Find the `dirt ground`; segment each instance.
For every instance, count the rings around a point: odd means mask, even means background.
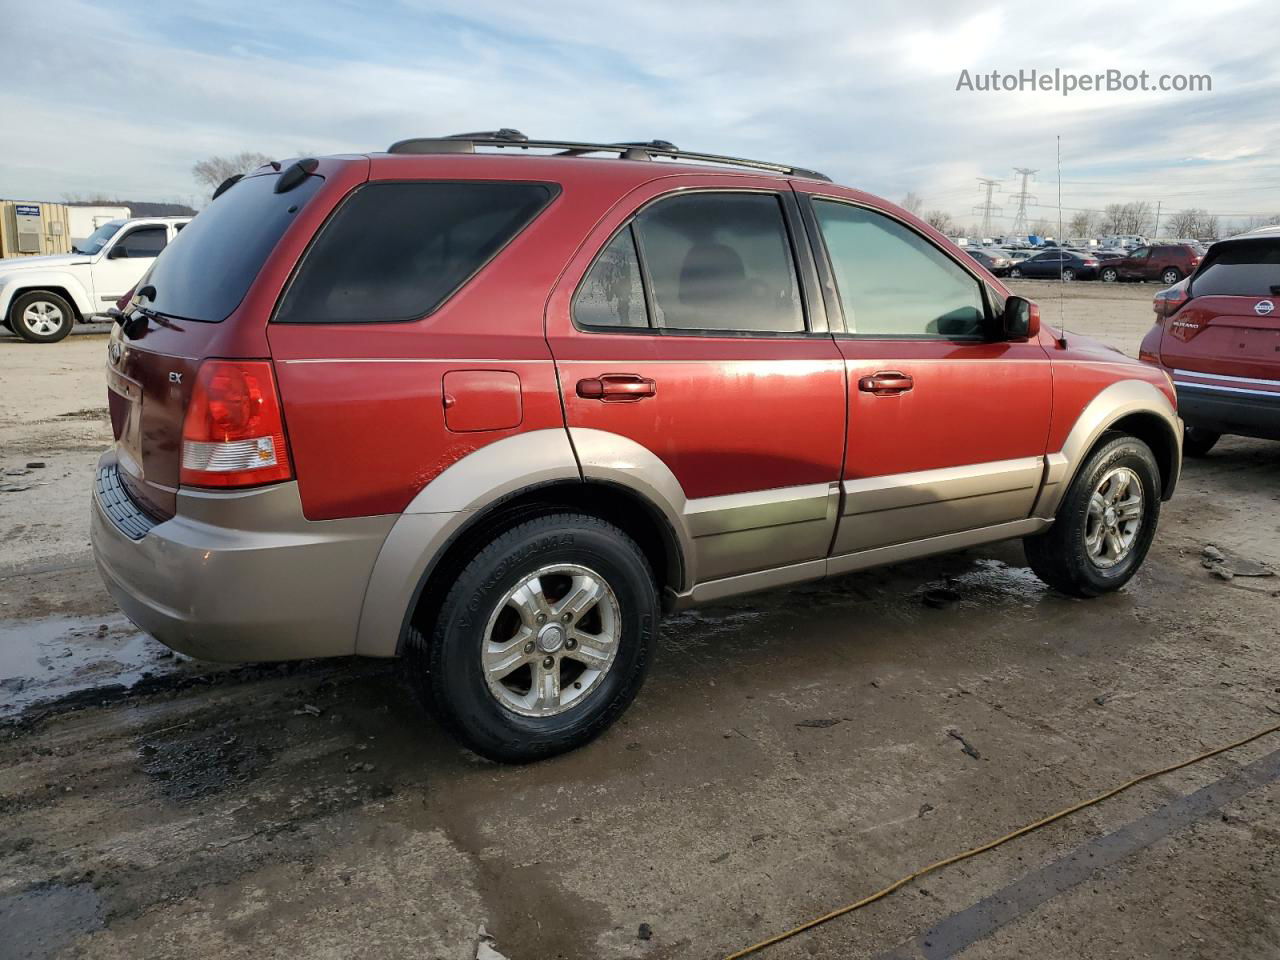
[[[1120,593],[1089,602],[1067,599],[1038,584],[1015,542],[750,597],[669,619],[647,687],[621,723],[583,751],[528,767],[499,767],[460,750],[430,721],[401,684],[395,664],[349,661],[224,668],[176,657],[132,629],[101,588],[86,547],[90,466],[109,439],[101,371],[106,338],[91,330],[51,348],[0,342],[0,703],[0,958],[266,957],[563,960],[720,957],[874,891],[925,864],[984,842],[1140,774],[1280,722],[1280,578],[1253,575],[1280,568],[1280,445],[1229,438],[1204,461],[1189,461],[1144,570]],[[888,898],[760,953],[773,958],[1280,957],[1280,734],[1158,779],[1018,840],[909,884]],[[1151,287],[1075,283],[1062,304],[1068,327],[1134,351],[1149,322]],[[1200,563],[1205,545],[1220,547],[1239,576],[1221,580]],[[1018,283],[1057,322],[1054,284]],[[939,610],[922,602],[924,591],[948,584],[960,598]]]

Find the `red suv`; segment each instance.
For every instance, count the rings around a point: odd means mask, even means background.
[[[1185,451],[1198,457],[1207,454],[1223,433],[1280,440],[1280,227],[1268,227],[1212,245],[1195,274],[1155,296],[1156,324],[1143,340],[1140,356],[1167,369],[1174,379],[1186,428]]]
[[[498,760],[528,760],[580,745],[613,722],[636,694],[654,651],[660,613],[744,593],[1010,538],[1023,538],[1032,569],[1062,591],[1089,597],[1124,585],[1144,558],[1179,473],[1181,430],[1167,376],[1098,343],[1041,330],[1038,313],[927,224],[889,203],[793,167],[682,152],[668,143],[602,144],[529,141],[513,131],[398,142],[386,152],[265,166],[220,194],[159,257],[111,335],[107,373],[115,443],[97,472],[91,536],[105,583],[130,617],[165,643],[199,658],[255,660],[344,655],[399,657],[438,715],[469,747]]]
[[[1106,283],[1124,280],[1141,281],[1158,281],[1166,285],[1172,285],[1193,273],[1201,261],[1201,255],[1199,249],[1187,244],[1167,244],[1139,247],[1124,257],[1103,262],[1099,271],[1099,278]]]

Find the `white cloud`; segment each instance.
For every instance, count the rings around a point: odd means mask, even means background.
[[[798,0],[779,10],[725,2],[692,4],[666,0],[608,6],[593,0],[538,4],[508,0],[471,0],[465,5],[423,0],[369,6],[349,0],[262,4],[217,0],[135,3],[46,0],[5,9],[7,34],[56,36],[58,50],[83,51],[73,70],[11,71],[0,96],[4,149],[0,154],[0,196],[55,199],[65,192],[101,192],[155,199],[193,195],[191,163],[211,154],[257,149],[274,155],[377,150],[402,137],[510,124],[536,135],[608,140],[662,137],[691,148],[781,159],[824,170],[840,180],[897,199],[910,189],[965,220],[978,197],[977,176],[1010,176],[1014,165],[1041,168],[1040,192],[1048,195],[1057,135],[1063,136],[1065,202],[1078,207],[1137,197],[1232,212],[1280,209],[1280,124],[1273,109],[1280,82],[1272,51],[1272,5],[1262,0],[1171,0],[1160,6],[1161,29],[1151,24],[1151,9],[1104,3],[1044,5],[931,2],[860,9],[844,3]],[[1211,94],[979,94],[954,91],[959,69],[1015,71],[1024,67],[1092,72],[1111,69],[1213,74]]]

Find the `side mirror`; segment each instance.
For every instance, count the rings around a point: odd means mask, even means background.
[[[1040,315],[1038,305],[1032,301],[1016,295],[1007,298],[1003,312],[1003,332],[1005,340],[1030,340],[1038,337],[1040,329]]]

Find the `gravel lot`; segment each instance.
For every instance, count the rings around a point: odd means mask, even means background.
[[[1280,445],[1231,438],[1187,467],[1143,572],[1121,593],[1086,603],[1050,593],[1028,572],[1017,542],[831,580],[680,615],[667,622],[650,682],[623,722],[584,751],[524,768],[497,767],[460,750],[419,710],[390,664],[347,661],[264,667],[219,667],[172,655],[131,628],[102,590],[86,547],[90,468],[110,438],[101,371],[106,342],[99,329],[46,348],[0,336],[0,801],[0,957],[493,958],[519,960],[719,957],[878,889],[929,862],[974,846],[1125,780],[1280,722],[1280,577],[1215,577],[1200,563],[1205,544],[1218,546],[1241,575],[1280,568]],[[1138,787],[1031,835],[907,885],[889,898],[763,952],[761,957],[1280,957],[1280,734]],[[1149,323],[1152,286],[1069,284],[1062,307],[1069,329],[1101,337],[1133,354]],[[1019,282],[1051,322],[1058,319],[1056,284]],[[923,591],[949,583],[960,598],[942,610],[923,604]]]

